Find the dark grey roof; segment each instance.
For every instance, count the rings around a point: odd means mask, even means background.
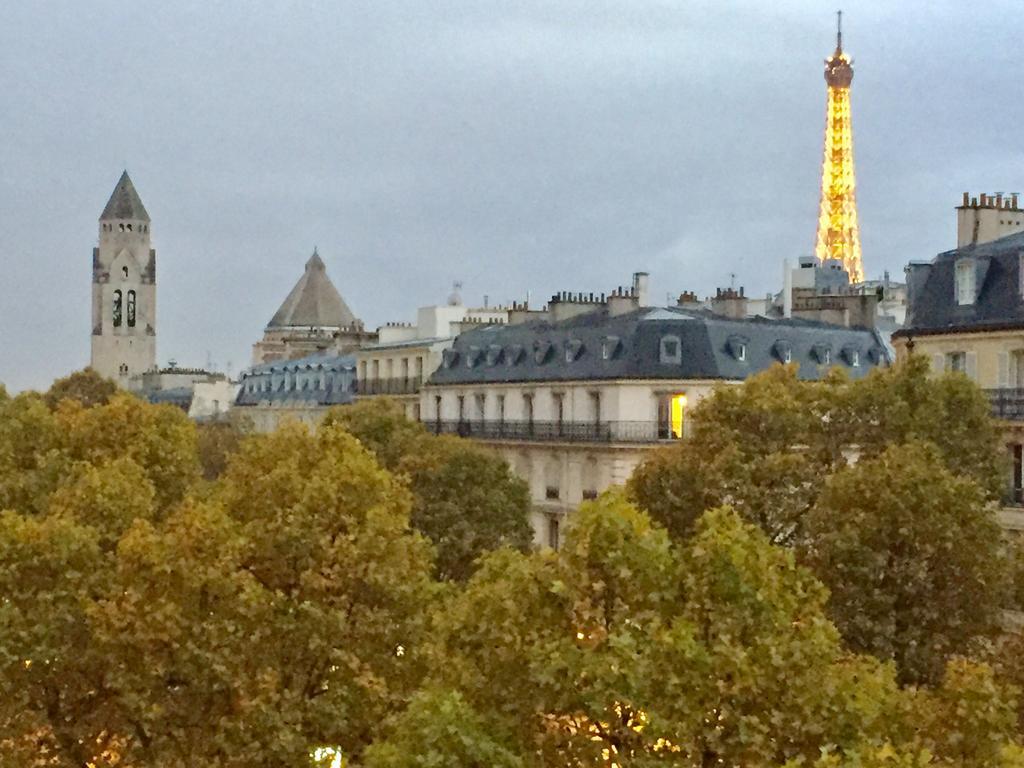
[[[353,401],[356,393],[355,358],[351,356],[321,355],[312,355],[297,359],[271,362],[256,366],[242,374],[236,405],[248,406],[262,403],[275,404],[322,406],[345,404]],[[312,376],[301,375],[314,373],[331,374],[325,377],[324,387],[312,385]],[[287,386],[285,382],[285,373],[289,374]]]
[[[912,263],[908,268],[908,315],[904,328],[896,332],[895,336],[911,336],[922,333],[936,333],[1024,326],[1024,301],[1022,294],[1021,255],[1024,251],[1024,232],[981,244],[966,246],[939,254],[930,263]],[[974,259],[975,283],[975,302],[958,306],[954,292],[956,263],[966,258]]]
[[[187,412],[190,409],[194,395],[194,388],[190,386],[185,386],[152,391],[145,396],[151,404],[169,404],[178,406]]]
[[[807,320],[758,318],[735,320],[700,309],[648,308],[613,317],[602,310],[559,322],[537,321],[516,325],[488,325],[459,334],[440,368],[430,377],[431,384],[545,381],[644,379],[712,379],[741,380],[788,358],[798,365],[801,379],[819,378],[830,365],[845,367],[854,379],[865,375],[873,366],[889,363],[890,355],[879,336],[871,330],[853,329]],[[665,355],[676,338],[679,342],[676,356]]]
[[[314,248],[313,254],[306,263],[304,273],[268,324],[268,328],[297,327],[348,327],[357,323],[356,319],[327,275],[324,263]]]
[[[100,217],[100,221],[115,219],[128,219],[146,221],[151,220],[127,172],[124,170],[113,192]]]

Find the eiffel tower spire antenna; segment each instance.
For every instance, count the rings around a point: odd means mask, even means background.
[[[824,75],[827,85],[827,107],[819,213],[816,239],[815,254],[820,261],[828,260],[840,260],[854,283],[864,280],[857,211],[850,95],[853,73],[852,61],[842,50],[842,18],[840,10],[837,14],[837,47],[832,56],[825,61]]]

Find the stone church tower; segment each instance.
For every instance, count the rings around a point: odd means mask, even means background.
[[[150,241],[150,218],[126,171],[122,175],[99,219],[99,245],[93,252],[91,366],[98,374],[112,379],[125,387],[137,388],[140,380],[132,378],[156,367],[155,299],[156,289],[156,256]]]

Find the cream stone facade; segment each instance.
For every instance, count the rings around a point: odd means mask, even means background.
[[[93,253],[92,280],[92,330],[90,365],[93,370],[127,388],[138,389],[140,375],[156,368],[156,252],[151,246],[150,218],[128,175],[124,171],[99,220],[99,242]]]
[[[651,308],[639,304],[640,291],[625,288],[603,299],[581,294],[557,294],[543,318],[507,325],[485,325],[459,334],[420,393],[420,420],[431,432],[457,434],[484,442],[498,451],[531,487],[534,536],[539,546],[555,546],[578,503],[628,479],[647,451],[689,434],[689,412],[717,386],[739,381],[776,363],[796,363],[803,378],[816,378],[837,364],[855,378],[890,359],[883,339],[874,330],[846,328],[808,320],[732,317],[692,307]]]
[[[466,308],[458,300],[446,305],[422,307],[418,310],[416,325],[396,323],[377,328],[377,342],[365,345],[354,353],[357,363],[357,378],[360,398],[379,396],[388,396],[400,403],[409,419],[420,420],[419,392],[424,382],[441,364],[442,355],[461,331],[479,324],[507,323],[509,313],[506,308]]]

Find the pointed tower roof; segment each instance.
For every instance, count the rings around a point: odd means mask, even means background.
[[[357,320],[327,275],[325,265],[315,248],[312,255],[306,263],[304,273],[268,324],[268,328],[281,327],[344,327],[354,325]]]
[[[101,215],[100,220],[123,219],[129,219],[145,221],[151,220],[126,170],[122,174],[112,194]]]

